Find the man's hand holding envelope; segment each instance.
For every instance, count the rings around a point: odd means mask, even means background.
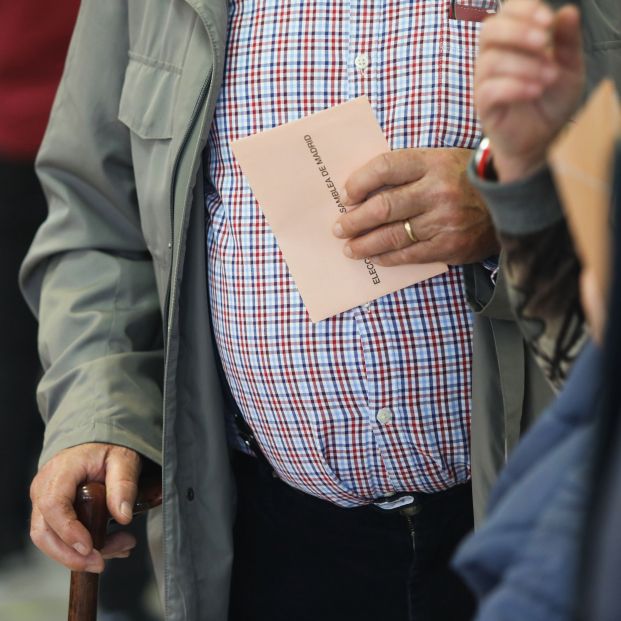
[[[352,238],[344,246],[345,255],[358,260],[371,255],[377,265],[386,266],[440,262],[457,265],[480,261],[498,252],[499,247],[489,214],[480,197],[468,182],[465,171],[472,153],[469,149],[441,148],[437,149],[405,149],[386,153],[372,160],[351,175],[345,186],[344,204],[349,207],[358,205],[339,218],[334,228],[334,234],[340,238]]]
[[[343,241],[332,234],[335,221],[349,209],[343,202],[342,191],[349,177],[379,156],[392,157],[388,144],[365,96],[340,105],[232,143],[233,151],[274,234],[312,321],[317,322],[446,271],[446,264],[439,262],[384,268],[368,256],[354,262],[343,254]]]
[[[234,153],[272,229],[312,321],[321,320],[446,271],[448,262],[456,264],[480,260],[497,251],[497,243],[487,212],[466,178],[465,170],[470,152],[464,149],[408,149],[391,152],[365,96],[313,115],[231,143]],[[345,237],[357,237],[344,244]],[[335,223],[343,228],[335,231]]]

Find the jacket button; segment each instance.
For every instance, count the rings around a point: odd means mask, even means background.
[[[190,487],[187,489],[186,496],[188,500],[189,501],[193,501],[194,497],[194,491],[192,487]]]

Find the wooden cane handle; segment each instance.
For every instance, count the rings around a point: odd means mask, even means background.
[[[104,546],[107,527],[110,517],[107,507],[105,485],[97,482],[91,482],[78,487],[76,495],[75,509],[78,518],[88,530],[92,538],[94,548],[99,550]],[[95,573],[71,571],[68,621],[96,621],[99,575]],[[133,510],[135,516],[161,504],[162,500],[161,473],[158,468],[146,468],[140,480],[137,497]]]
[[[104,545],[109,514],[107,510],[105,486],[101,483],[92,482],[80,486],[77,491],[75,506],[77,517],[88,530],[92,538],[95,549],[101,549]],[[71,571],[68,621],[96,621],[99,574],[94,573]]]

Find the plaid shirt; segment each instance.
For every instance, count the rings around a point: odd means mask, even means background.
[[[229,142],[300,118],[366,93],[392,148],[427,147],[474,147],[479,137],[472,104],[472,72],[479,24],[448,20],[450,0],[231,0],[225,75],[207,148],[208,271],[213,326],[226,377],[236,401],[264,451],[281,478],[301,490],[344,506],[356,506],[399,491],[438,491],[469,480],[471,317],[464,301],[460,268],[312,325],[271,230],[232,155]]]

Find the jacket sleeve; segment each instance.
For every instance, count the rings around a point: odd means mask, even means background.
[[[116,119],[128,52],[127,3],[83,0],[63,75],[44,141],[37,159],[37,171],[49,204],[49,215],[38,232],[19,274],[24,295],[39,320],[39,349],[44,371],[38,390],[38,405],[46,424],[41,464],[64,448],[87,442],[104,442],[126,446],[160,463],[161,437],[163,353],[162,323],[152,261],[142,235],[136,197],[128,130]]]

